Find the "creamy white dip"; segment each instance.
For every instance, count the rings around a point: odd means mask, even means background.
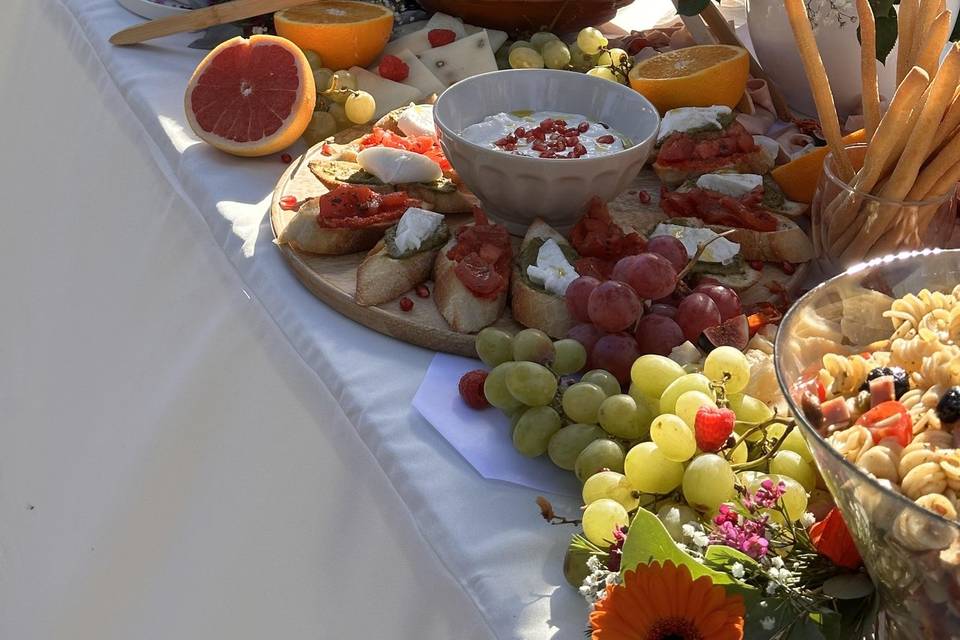
[[[488,116],[481,121],[465,128],[460,134],[465,140],[484,147],[518,155],[544,157],[544,146],[554,153],[546,157],[566,158],[576,146],[568,144],[570,138],[575,137],[583,149],[577,157],[593,157],[612,154],[623,150],[632,144],[622,134],[583,115],[544,111],[538,112],[518,111],[509,113],[503,112]],[[554,130],[546,132],[544,141],[532,136],[522,137],[515,134],[519,128],[528,134],[546,120],[562,120],[567,124],[563,127],[570,135]],[[563,148],[558,150],[560,137],[564,139]],[[515,143],[503,142],[512,138],[516,139]],[[571,130],[576,130],[576,136],[572,135]]]

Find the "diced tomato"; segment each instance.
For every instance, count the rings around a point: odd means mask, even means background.
[[[877,405],[865,413],[857,420],[856,425],[867,426],[876,442],[888,437],[895,437],[902,446],[907,446],[913,438],[912,426],[912,420],[906,408],[900,401],[891,400]]]
[[[317,223],[326,228],[357,228],[391,224],[397,221],[409,207],[419,205],[421,201],[407,197],[406,193],[399,192],[384,194],[379,194],[364,186],[342,185],[319,198],[320,211],[317,216]]]
[[[454,272],[464,285],[479,297],[495,297],[507,286],[512,257],[512,249],[509,235],[505,228],[499,225],[491,224],[482,210],[475,207],[474,212],[475,225],[463,225],[456,231],[457,242],[446,254],[447,258],[457,263]]]
[[[658,162],[679,162],[690,158],[693,154],[696,146],[693,140],[685,135],[681,134],[676,136],[671,136],[662,146],[657,156]]]
[[[723,131],[712,131],[689,135],[685,133],[677,133],[670,135],[662,145],[657,156],[657,161],[661,163],[684,163],[693,167],[702,167],[705,162],[716,166],[727,164],[732,156],[755,152],[758,147],[750,134],[739,123],[735,122]]]
[[[492,264],[485,261],[477,253],[471,253],[455,265],[455,273],[464,285],[474,293],[483,296],[489,296],[500,291],[504,283],[504,278],[500,275]]]
[[[697,188],[682,192],[677,191],[664,193],[661,198],[661,209],[671,217],[698,217],[708,224],[743,228],[766,232],[776,230],[778,223],[776,218],[762,207],[763,190],[760,187],[738,199],[721,193]]]
[[[601,199],[595,197],[590,201],[588,210],[571,232],[571,243],[581,256],[596,258],[606,261],[615,262],[624,256],[642,253],[646,247],[646,239],[636,232],[626,233],[612,220],[606,205]]]
[[[437,141],[429,136],[401,136],[391,131],[376,126],[371,133],[363,137],[360,141],[360,148],[363,149],[374,146],[380,146],[405,150],[423,155],[437,164],[444,171],[449,171],[452,167],[445,157]]]

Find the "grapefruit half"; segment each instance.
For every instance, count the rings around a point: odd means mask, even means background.
[[[185,96],[185,109],[189,124],[198,137],[217,148],[237,156],[264,156],[286,148],[300,137],[311,120],[316,101],[315,86],[311,69],[303,52],[289,40],[272,35],[254,35],[248,39],[235,37],[217,46],[199,63],[188,84]]]

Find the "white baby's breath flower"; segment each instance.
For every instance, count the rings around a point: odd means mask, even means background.
[[[586,563],[587,568],[592,572],[594,572],[601,568],[601,565],[599,559],[596,555],[590,555],[587,560]]]
[[[682,525],[681,529],[684,536],[687,537],[692,537],[696,533],[697,529],[690,523],[687,523]]]
[[[768,616],[761,619],[760,622],[761,625],[764,630],[769,631],[773,630],[775,623],[775,618]]]
[[[776,568],[782,568],[784,565],[782,558],[776,555],[773,555],[770,560],[771,565]]]
[[[765,609],[769,606],[768,602],[764,600],[761,600],[758,604],[759,608]]]
[[[800,521],[804,528],[807,529],[812,526],[816,522],[814,514],[809,512],[805,512],[801,517]]]
[[[730,573],[733,577],[738,579],[742,578],[745,574],[744,566],[740,562],[735,562],[731,567]]]
[[[775,581],[770,581],[767,585],[766,590],[765,590],[768,595],[772,595],[776,593],[778,586]]]

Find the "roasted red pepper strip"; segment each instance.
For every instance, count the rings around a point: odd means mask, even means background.
[[[856,423],[858,425],[867,426],[876,442],[888,437],[895,437],[902,447],[909,445],[913,437],[912,426],[912,420],[906,408],[901,402],[893,400],[879,404],[860,416]]]

